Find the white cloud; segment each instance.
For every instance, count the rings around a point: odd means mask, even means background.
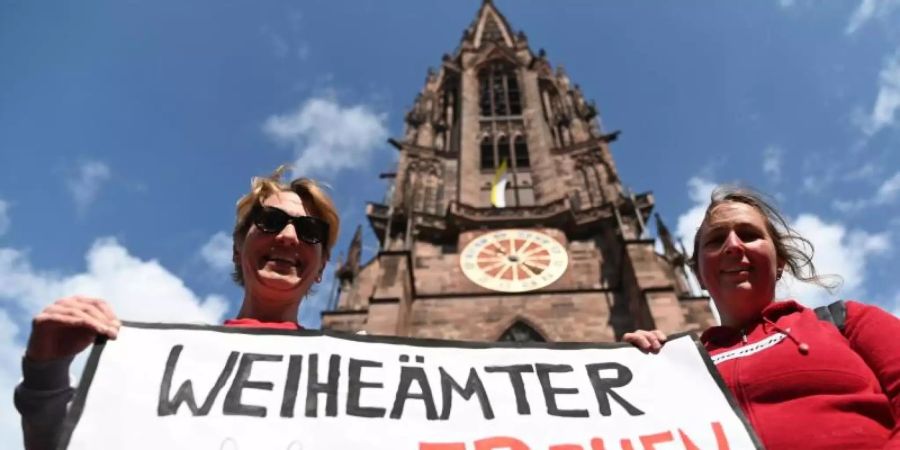
[[[870,202],[865,199],[847,200],[843,200],[837,199],[832,202],[832,207],[836,210],[843,213],[850,213],[857,212],[869,206]]]
[[[66,185],[73,198],[78,212],[82,215],[96,198],[103,183],[109,179],[111,172],[109,168],[105,163],[97,161],[88,161],[79,165],[77,172],[66,180]]]
[[[862,0],[851,16],[850,21],[844,31],[848,34],[853,33],[860,28],[863,24],[867,22],[875,15],[876,7],[879,2],[878,0]]]
[[[385,125],[386,115],[374,112],[366,105],[343,106],[333,99],[327,98],[313,98],[303,103],[295,112],[269,117],[265,122],[263,128],[266,135],[279,143],[292,146],[295,152],[295,161],[293,167],[294,174],[327,176],[332,175],[343,169],[360,168],[367,165],[374,150],[389,136]]]
[[[200,250],[200,256],[210,267],[217,271],[230,271],[233,267],[233,246],[231,236],[224,232],[220,231],[211,236]]]
[[[897,114],[900,109],[900,49],[892,55],[885,58],[879,75],[879,90],[871,112],[860,120],[863,131],[867,136],[872,136],[884,128],[897,124]]]
[[[266,39],[274,55],[279,58],[284,58],[288,54],[290,47],[289,43],[281,36],[270,27],[264,25],[260,30],[260,34]]]
[[[780,148],[773,146],[771,146],[765,149],[763,159],[763,172],[769,177],[770,181],[776,183],[780,180],[782,161],[782,152]]]
[[[311,50],[309,43],[305,41],[301,41],[303,42],[298,43],[296,53],[299,60],[305,61],[309,58]]]
[[[862,0],[852,14],[845,30],[845,34],[853,34],[873,19],[883,19],[889,16],[892,11],[900,5],[900,0]]]
[[[807,169],[808,172],[814,172],[814,174],[804,176],[802,182],[802,190],[810,194],[817,195],[827,194],[829,188],[839,179],[838,175],[840,169],[837,165],[833,165],[824,169],[812,170]]]
[[[201,299],[185,286],[184,282],[165,268],[156,260],[142,260],[130,254],[127,249],[112,238],[101,238],[96,241],[86,254],[86,272],[66,276],[53,271],[44,271],[33,268],[25,252],[10,248],[0,248],[0,305],[22,310],[29,317],[54,300],[76,294],[103,298],[112,305],[118,316],[127,320],[218,323],[227,308],[226,300],[222,296],[211,295]]]
[[[777,295],[781,298],[794,298],[809,306],[819,306],[841,298],[860,298],[864,300],[867,294],[865,288],[866,270],[873,256],[887,253],[891,248],[890,236],[886,233],[870,233],[860,230],[848,230],[844,224],[837,222],[829,223],[812,214],[801,214],[792,224],[798,233],[812,242],[815,248],[814,261],[818,274],[837,275],[843,278],[843,283],[835,293],[831,294],[816,285],[800,282],[787,275],[780,284]]]
[[[893,202],[897,197],[900,192],[900,170],[893,175],[893,176],[882,183],[877,192],[875,197],[875,201],[880,204],[887,204]]]
[[[5,201],[0,198],[0,236],[4,235],[9,229],[11,225],[11,220],[8,212],[9,208],[9,204]]]
[[[872,162],[867,162],[861,166],[846,173],[843,180],[853,181],[870,179],[879,175],[881,168]]]
[[[676,234],[682,241],[686,250],[690,253],[692,252],[695,233],[703,220],[706,208],[710,201],[710,197],[712,192],[715,188],[717,184],[703,178],[693,177],[688,182],[688,189],[689,197],[694,204],[688,211],[678,217],[676,229]]]
[[[821,0],[777,0],[777,4],[781,10],[801,9],[815,7],[817,2]]]
[[[817,178],[812,176],[807,176],[803,178],[802,184],[803,190],[809,192],[813,193],[817,192],[821,190],[821,183],[819,183]]]
[[[786,12],[791,11],[803,13],[809,10],[807,9],[820,7],[820,5],[827,2],[827,0],[776,0],[777,7]]]
[[[0,401],[9,407],[0,408],[0,434],[20,443],[21,435],[18,413],[11,406],[13,388],[20,378],[20,359],[24,349],[24,337],[18,334],[31,317],[52,301],[67,296],[78,294],[102,298],[109,302],[119,317],[126,320],[147,321],[220,323],[227,307],[226,300],[222,296],[211,295],[201,298],[185,286],[184,282],[154,260],[142,260],[130,254],[127,249],[112,238],[97,239],[86,255],[86,271],[69,275],[33,268],[26,253],[13,248],[0,248]],[[72,370],[77,375],[84,363],[76,360]]]
[[[853,200],[845,200],[837,199],[832,202],[832,207],[837,210],[844,213],[853,213],[869,207],[887,205],[894,203],[900,193],[900,171],[897,171],[893,176],[882,182],[877,191],[872,197]]]
[[[286,15],[287,27],[264,25],[260,27],[260,34],[267,43],[274,56],[280,59],[284,59],[293,54],[301,61],[306,61],[310,54],[311,48],[309,42],[302,38],[302,32],[304,31],[303,22],[303,14],[299,11],[291,11]],[[296,48],[293,52],[291,48]]]

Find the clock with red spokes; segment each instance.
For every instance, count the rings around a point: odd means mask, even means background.
[[[552,237],[537,231],[516,229],[488,232],[471,241],[463,250],[460,256],[461,268],[466,277],[476,284],[485,288],[502,292],[524,292],[546,287],[558,279],[565,272],[568,262],[568,256],[564,247]]]

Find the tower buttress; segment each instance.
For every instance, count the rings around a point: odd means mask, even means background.
[[[336,270],[336,277],[342,282],[352,282],[358,274],[360,269],[360,262],[362,246],[362,225],[358,225],[348,248],[346,260],[343,261]]]

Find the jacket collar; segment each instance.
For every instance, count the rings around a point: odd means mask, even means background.
[[[701,334],[700,341],[705,345],[710,343],[720,346],[732,345],[744,335],[749,333],[763,322],[763,317],[775,323],[779,318],[793,313],[802,311],[806,308],[795,301],[790,299],[788,300],[772,301],[762,310],[758,318],[742,329],[725,326],[714,326],[707,329]]]
[[[276,329],[299,330],[303,328],[298,323],[294,322],[266,322],[251,318],[238,318],[234,319],[229,319],[225,320],[224,324],[226,327],[245,328],[259,328]]]

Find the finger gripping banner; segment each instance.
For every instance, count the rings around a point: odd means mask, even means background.
[[[531,450],[749,449],[761,447],[723,385],[706,353],[687,335],[672,337],[659,354],[644,354],[627,344],[541,344],[475,343],[351,335],[314,331],[254,330],[210,326],[125,323],[117,339],[95,345],[68,416],[60,449],[240,449]]]

